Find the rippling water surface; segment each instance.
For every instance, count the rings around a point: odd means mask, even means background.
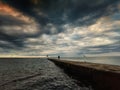
[[[0,90],[91,90],[89,86],[89,88],[85,87],[82,84],[82,87],[77,85],[75,80],[72,79],[68,76],[58,67],[52,62],[48,60],[44,59],[0,59]]]
[[[115,65],[119,65],[120,67],[120,56],[111,56],[97,57],[90,57],[84,56],[86,57],[63,57],[61,58],[66,60],[73,61],[80,61],[85,62],[83,61],[88,62],[97,63],[106,64]]]

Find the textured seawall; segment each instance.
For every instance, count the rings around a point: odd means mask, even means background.
[[[68,61],[64,60],[52,59],[49,58],[49,60],[53,61],[54,63],[63,69],[64,69],[65,72],[72,77],[78,80],[84,81],[85,83],[90,84],[92,85],[95,90],[120,90],[120,66],[110,65],[102,64],[92,63],[84,62]]]

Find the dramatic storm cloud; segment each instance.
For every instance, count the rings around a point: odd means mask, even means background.
[[[120,4],[119,0],[0,0],[0,51],[1,55],[24,55],[22,56],[31,55],[45,55],[47,54],[52,55],[73,56],[79,56],[84,53],[85,54],[91,55],[98,54],[120,54]]]

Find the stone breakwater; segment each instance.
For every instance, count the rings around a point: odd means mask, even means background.
[[[64,69],[64,70],[69,76],[78,80],[78,81],[82,81],[86,83],[87,84],[91,84],[95,90],[120,90],[120,66],[113,65],[101,64],[93,63],[85,62],[69,61],[65,60],[61,60],[49,58],[47,59],[52,61],[57,65],[63,69]]]

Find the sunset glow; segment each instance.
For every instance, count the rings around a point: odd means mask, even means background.
[[[18,19],[22,20],[26,22],[29,22],[30,18],[24,15],[16,9],[15,9],[8,5],[4,3],[0,2],[0,14],[5,15],[9,15],[15,17]],[[17,18],[17,17],[18,17],[19,18]]]
[[[18,11],[8,5],[0,2],[0,13],[9,14],[16,17],[20,15],[18,12],[15,11]]]

